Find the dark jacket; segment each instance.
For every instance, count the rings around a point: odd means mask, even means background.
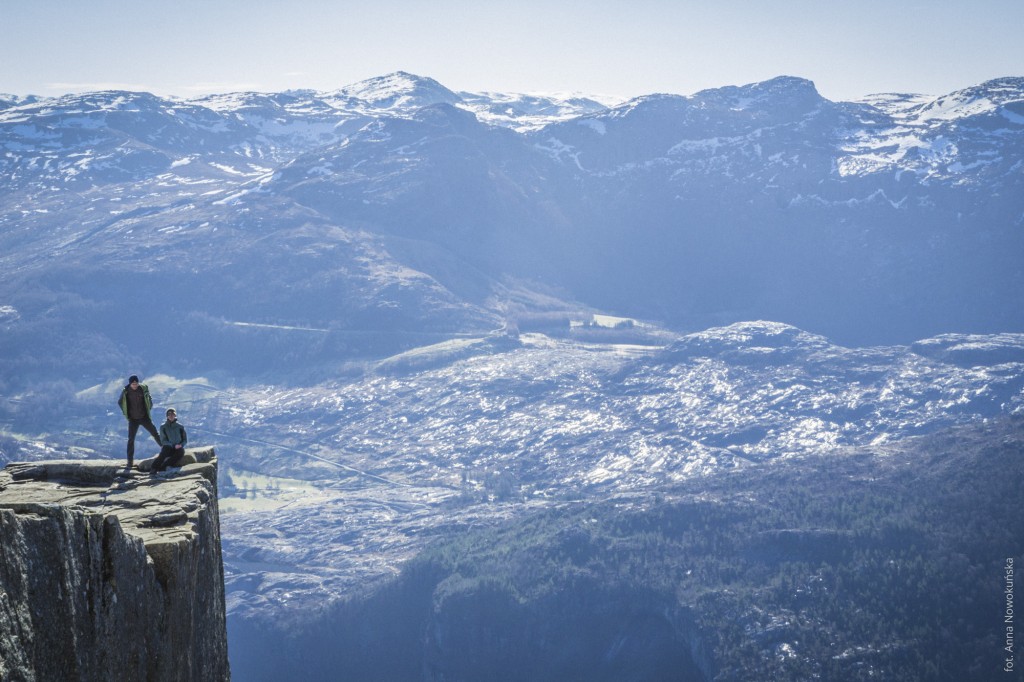
[[[172,447],[179,444],[184,448],[187,443],[187,435],[184,427],[176,421],[175,422],[165,421],[160,427],[159,431],[160,435],[161,443],[164,447]]]
[[[151,418],[152,400],[147,384],[139,384],[139,390],[143,391],[143,396],[146,413],[146,418]],[[130,386],[126,385],[122,391],[117,402],[126,418],[129,419],[128,408],[128,393]]]

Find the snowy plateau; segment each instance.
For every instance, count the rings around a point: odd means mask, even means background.
[[[975,614],[998,594],[999,565],[1023,551],[1018,485],[1024,473],[1024,78],[1003,78],[944,95],[878,94],[853,102],[829,102],[807,80],[791,77],[682,95],[654,94],[623,102],[587,96],[454,92],[432,79],[399,72],[327,92],[233,93],[178,100],[136,92],[97,92],[59,97],[0,96],[0,461],[123,457],[125,423],[114,402],[129,373],[149,383],[157,412],[174,405],[194,444],[217,448],[231,663],[236,679],[946,679],[984,679],[1000,650],[983,648],[1002,622]],[[878,600],[859,590],[852,567],[884,595],[970,579],[961,602]]]

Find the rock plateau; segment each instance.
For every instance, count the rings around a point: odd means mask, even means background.
[[[13,681],[60,680],[229,680],[215,453],[213,448],[189,450],[184,466],[151,477],[145,472],[150,462],[140,462],[140,470],[126,470],[121,463],[109,460],[55,461],[9,464],[0,474],[0,679]]]

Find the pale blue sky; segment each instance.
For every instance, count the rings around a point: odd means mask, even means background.
[[[938,95],[1000,76],[1024,76],[1024,3],[1020,0],[845,0],[704,1],[678,0],[422,0],[0,0],[0,93],[50,95],[97,89],[128,89],[183,96],[240,90],[278,91],[293,88],[328,90],[399,69],[434,78],[455,91],[576,91],[627,97],[658,92],[689,94],[707,88],[744,84],[783,75],[809,77],[830,100],[846,100],[877,92],[917,92]]]

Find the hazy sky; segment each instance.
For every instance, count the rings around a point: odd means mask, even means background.
[[[50,95],[98,89],[128,89],[183,96],[240,90],[278,91],[293,88],[328,90],[399,69],[434,78],[455,91],[572,91],[628,97],[657,92],[688,94],[707,88],[745,84],[785,74],[813,79],[822,95],[837,101],[879,92],[945,93],[999,76],[1024,76],[1024,0],[763,0],[502,0],[0,0],[0,93]]]

